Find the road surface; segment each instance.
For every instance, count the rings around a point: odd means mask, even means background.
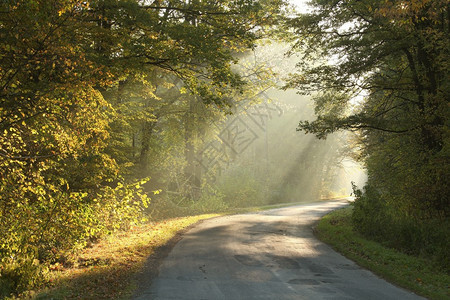
[[[330,210],[346,205],[346,200],[308,204],[254,213],[229,216],[207,220],[188,231],[176,245],[161,265],[158,276],[152,280],[152,284],[140,288],[134,299],[233,299],[354,299],[363,300],[370,299],[383,300],[424,299],[414,294],[392,285],[381,279],[342,256],[314,237],[312,227],[319,218]]]

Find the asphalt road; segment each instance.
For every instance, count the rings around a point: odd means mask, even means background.
[[[328,246],[315,238],[311,228],[317,220],[328,211],[346,204],[346,201],[331,201],[296,206],[255,213],[221,217],[205,221],[188,231],[176,245],[161,265],[158,276],[152,280],[152,285],[141,288],[134,299],[274,299],[356,299],[360,300],[373,299],[379,300],[396,299],[424,299],[414,294],[392,285],[363,269],[334,251]]]

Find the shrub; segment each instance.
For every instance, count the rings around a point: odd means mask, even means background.
[[[363,191],[360,190],[352,183],[355,200],[353,204],[354,207],[352,217],[352,221],[356,229],[361,233],[369,237],[380,237],[386,235],[386,227],[389,227],[390,223],[390,219],[388,217],[386,204],[376,189],[369,185],[365,186]]]
[[[201,197],[190,206],[190,210],[195,211],[193,212],[201,214],[208,213],[214,213],[226,211],[229,207],[227,203],[226,204],[224,200],[224,196],[221,192],[210,189],[206,190],[208,191],[202,193]]]
[[[353,186],[356,198],[352,215],[352,222],[356,230],[365,236],[375,240],[385,245],[402,251],[409,254],[417,255],[421,255],[433,258],[439,266],[446,270],[450,270],[450,261],[448,255],[448,248],[450,244],[450,239],[448,229],[450,225],[448,220],[443,220],[435,218],[419,219],[403,214],[396,210],[384,199],[382,194],[377,189],[370,185],[366,185],[362,191]]]
[[[245,207],[266,204],[267,193],[265,186],[254,178],[251,173],[244,170],[235,169],[237,170],[232,170],[227,174],[221,178],[217,185],[217,190],[224,195],[224,202],[231,207]]]
[[[118,184],[115,188],[103,187],[94,195],[88,195],[88,193],[72,192],[56,189],[53,194],[45,193],[32,197],[26,194],[18,205],[8,205],[4,201],[1,207],[0,222],[0,276],[2,287],[2,293],[19,293],[37,287],[46,280],[44,274],[48,265],[55,262],[64,260],[66,254],[83,247],[89,240],[93,240],[120,228],[125,228],[132,224],[140,221],[142,209],[147,203],[147,198],[139,192],[139,184],[126,185]],[[33,191],[37,193],[39,186],[35,186]]]

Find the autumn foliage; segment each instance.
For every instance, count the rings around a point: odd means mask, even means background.
[[[165,1],[103,0],[81,1],[72,0],[16,1],[1,1],[0,8],[0,271],[0,295],[22,291],[41,283],[49,263],[64,262],[65,255],[112,231],[141,221],[149,198],[140,191],[149,173],[136,172],[139,161],[135,153],[140,150],[127,151],[135,145],[128,134],[134,134],[133,126],[143,126],[157,120],[153,112],[161,107],[160,98],[153,93],[158,84],[168,89],[176,83],[202,98],[205,103],[221,102],[228,89],[237,89],[244,83],[230,68],[235,59],[232,54],[253,46],[264,26],[275,24],[282,2],[268,4],[263,1],[222,1],[218,3],[195,1]],[[140,92],[123,94],[122,86],[139,86]],[[139,145],[145,144],[140,137]]]

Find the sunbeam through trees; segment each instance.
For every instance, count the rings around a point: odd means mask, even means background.
[[[449,224],[449,59],[450,6],[446,0],[319,0],[297,6],[283,0],[226,0],[222,1],[170,0],[3,0],[0,6],[0,299],[45,286],[49,267],[55,264],[71,265],[68,256],[112,233],[146,221],[260,205],[317,200],[355,194],[353,222],[361,233],[409,253],[430,255],[448,268]]]

